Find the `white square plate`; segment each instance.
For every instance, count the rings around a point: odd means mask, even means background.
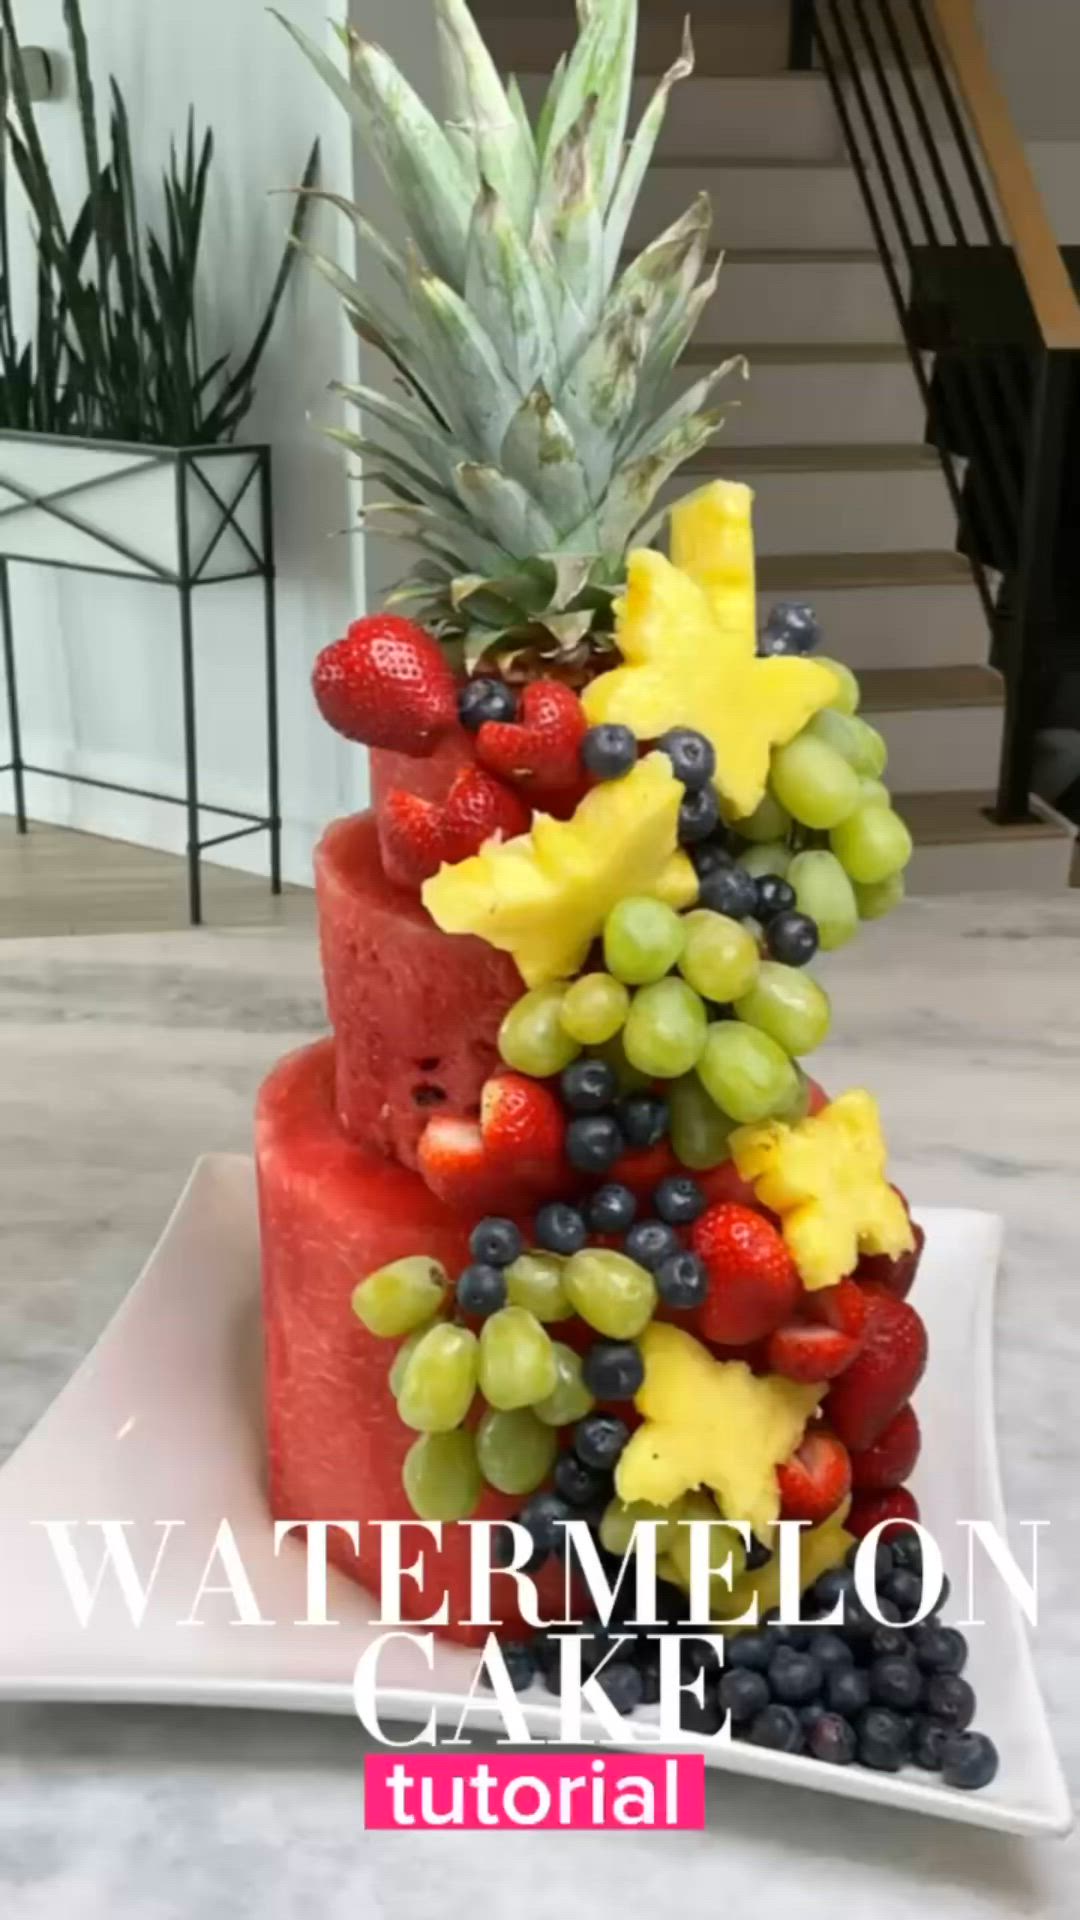
[[[352,1712],[351,1677],[357,1657],[374,1630],[371,1599],[348,1579],[331,1573],[330,1610],[338,1629],[303,1628],[306,1560],[289,1542],[276,1559],[263,1482],[259,1269],[253,1169],[244,1158],[216,1156],[201,1160],[140,1280],[106,1332],[41,1422],[0,1472],[0,1698],[152,1702]],[[929,1236],[916,1294],[930,1334],[931,1366],[918,1398],[926,1444],[917,1489],[926,1522],[954,1567],[965,1558],[956,1518],[986,1518],[1005,1531],[993,1435],[991,1350],[994,1284],[1002,1230],[995,1216],[929,1209],[920,1215]],[[708,1763],[727,1770],[1013,1832],[1055,1834],[1070,1828],[1069,1803],[1044,1714],[1022,1618],[1001,1582],[990,1572],[979,1587],[986,1625],[973,1631],[971,1675],[979,1697],[978,1724],[997,1741],[1003,1762],[995,1783],[980,1794],[959,1793],[912,1769],[896,1776],[828,1766],[739,1744],[704,1749]],[[80,1629],[39,1520],[131,1519],[135,1563],[147,1573],[158,1541],[154,1521],[182,1520],[168,1542],[142,1627],[135,1631],[112,1578],[103,1584],[88,1627]],[[469,1651],[439,1642],[434,1680],[428,1681],[405,1646],[396,1667],[384,1656],[381,1705],[402,1720],[426,1719],[435,1693],[441,1719],[455,1721],[476,1664]],[[276,1625],[236,1630],[228,1598],[203,1603],[208,1625],[184,1628],[220,1521],[230,1519],[263,1614]],[[530,1726],[539,1736],[554,1730],[558,1708],[540,1691],[524,1697]]]

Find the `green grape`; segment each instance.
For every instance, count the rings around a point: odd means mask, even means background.
[[[896,908],[904,900],[906,888],[903,873],[898,873],[883,881],[872,885],[856,885],[854,890],[857,902],[860,919],[869,921],[884,917]]]
[[[795,891],[798,910],[814,919],[818,927],[822,951],[831,951],[842,946],[853,937],[858,925],[858,913],[853,887],[838,860],[829,852],[822,850],[801,853],[791,862],[787,877]]]
[[[682,1512],[684,1501],[677,1502],[667,1508],[645,1501],[624,1502],[615,1497],[610,1501],[601,1518],[599,1532],[601,1546],[608,1552],[623,1557],[629,1548],[634,1528],[638,1523],[653,1523],[656,1527],[656,1549],[658,1558],[670,1551],[678,1532],[676,1523]]]
[[[425,1433],[446,1433],[461,1425],[470,1408],[476,1388],[478,1373],[478,1344],[476,1336],[467,1329],[442,1320],[429,1329],[411,1353],[402,1375],[398,1397],[398,1412],[405,1425]]]
[[[874,805],[891,806],[892,797],[888,788],[878,777],[863,777],[860,781],[859,806]]]
[[[829,844],[852,881],[865,886],[874,885],[891,878],[907,866],[913,851],[912,839],[906,824],[892,809],[872,805],[860,808],[850,818],[832,831]]]
[[[853,763],[860,774],[871,779],[880,779],[888,764],[888,746],[883,736],[877,729],[861,718],[856,718],[854,724],[858,727],[861,746],[859,758]]]
[[[424,1323],[406,1338],[399,1347],[390,1368],[388,1382],[392,1393],[396,1399],[400,1393],[405,1371],[412,1354],[431,1327],[438,1323],[434,1319]]]
[[[523,1253],[505,1270],[509,1304],[525,1309],[542,1323],[557,1322],[571,1316],[572,1309],[563,1287],[564,1257],[547,1251],[537,1250]]]
[[[733,1581],[743,1573],[746,1563],[746,1548],[740,1534],[723,1524],[720,1512],[714,1500],[702,1491],[694,1491],[683,1498],[677,1520],[671,1530],[671,1544],[667,1549],[678,1584],[690,1589],[692,1537],[688,1522],[710,1522],[708,1561],[711,1575],[718,1575],[730,1555],[732,1564],[731,1572]],[[725,1583],[718,1578],[718,1587],[726,1591]]]
[[[630,998],[626,985],[603,972],[594,972],[582,976],[567,988],[561,1007],[561,1021],[564,1031],[583,1046],[601,1045],[615,1037],[622,1028],[629,1010]]]
[[[702,1000],[683,979],[669,978],[640,989],[634,998],[623,1034],[625,1050],[630,1063],[651,1078],[674,1079],[691,1069],[699,1058],[707,1033],[707,1015]]]
[[[447,1275],[441,1264],[426,1256],[413,1256],[398,1260],[372,1273],[357,1286],[352,1295],[352,1310],[369,1332],[381,1338],[398,1338],[411,1332],[438,1312],[446,1297]]]
[[[723,1021],[712,1025],[697,1071],[708,1093],[731,1119],[742,1124],[752,1124],[773,1117],[791,1105],[797,1094],[796,1070],[786,1052],[767,1034],[740,1021]]]
[[[741,924],[721,914],[699,909],[685,916],[686,942],[679,964],[680,972],[693,990],[706,999],[725,1004],[750,990],[758,971],[759,957],[757,943]]]
[[[483,1486],[473,1434],[460,1429],[452,1432],[425,1433],[412,1444],[403,1463],[402,1482],[408,1500],[417,1517],[424,1520],[451,1522],[470,1518],[480,1500]]]
[[[792,849],[784,842],[770,842],[752,846],[739,855],[737,863],[756,878],[769,874],[785,877],[792,858]]]
[[[557,1368],[550,1338],[534,1315],[520,1306],[512,1305],[497,1311],[484,1322],[480,1337],[479,1382],[482,1393],[490,1406],[503,1412],[530,1406],[546,1398],[556,1387]]]
[[[588,1413],[595,1403],[593,1396],[584,1382],[581,1356],[563,1342],[553,1340],[552,1345],[556,1366],[556,1383],[551,1393],[536,1403],[532,1410],[541,1422],[554,1429],[574,1424]]]
[[[607,917],[603,936],[605,961],[609,971],[618,980],[630,985],[645,985],[661,980],[675,964],[682,949],[683,931],[681,921],[672,908],[648,896],[628,896],[616,904]]]
[[[792,1126],[796,1125],[809,1115],[811,1092],[811,1083],[809,1078],[796,1062],[796,1071],[798,1082],[797,1094],[791,1106],[786,1108],[775,1117]]]
[[[673,1150],[682,1165],[694,1171],[708,1170],[729,1158],[729,1140],[734,1127],[733,1121],[717,1107],[695,1072],[674,1083],[668,1091],[671,1113],[670,1137]]]
[[[476,1455],[481,1472],[489,1485],[504,1494],[525,1495],[539,1487],[549,1474],[558,1451],[558,1440],[553,1428],[542,1423],[527,1407],[509,1411],[488,1408],[476,1429]]]
[[[805,826],[818,830],[831,828],[846,818],[858,804],[859,780],[852,767],[830,745],[805,729],[795,739],[775,751],[772,759],[771,780],[773,788],[795,819]]]
[[[826,743],[858,772],[863,772],[860,762],[865,754],[865,748],[860,736],[864,723],[855,716],[832,707],[818,711],[807,724],[805,732]]]
[[[533,989],[516,1002],[506,1014],[499,1029],[498,1046],[503,1061],[514,1070],[536,1078],[548,1078],[560,1072],[577,1057],[581,1048],[562,1025],[561,1012],[565,990],[564,984],[556,982]]]
[[[628,1340],[640,1334],[652,1317],[657,1304],[657,1291],[652,1275],[624,1254],[600,1249],[585,1249],[569,1258],[565,1272],[564,1285],[576,1312],[593,1329],[609,1339]]]
[[[737,1018],[768,1035],[790,1055],[797,1056],[810,1052],[823,1042],[829,1032],[831,1011],[828,994],[805,970],[766,960],[761,965],[757,980],[748,993],[734,1002]]]
[[[818,655],[817,660],[820,665],[828,667],[836,677],[838,684],[838,693],[830,704],[834,708],[845,714],[853,715],[857,712],[861,699],[861,693],[858,681],[855,675],[847,665],[830,657]]]
[[[627,1058],[624,1043],[624,1037],[621,1032],[610,1041],[590,1050],[590,1057],[595,1056],[607,1062],[615,1073],[619,1092],[623,1094],[644,1090],[651,1085],[650,1076],[633,1066]]]
[[[767,792],[753,813],[743,818],[731,817],[728,822],[737,834],[751,843],[761,843],[784,840],[790,829],[792,818],[772,793]]]

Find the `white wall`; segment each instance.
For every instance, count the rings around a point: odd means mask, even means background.
[[[101,107],[108,73],[114,71],[128,102],[144,209],[153,203],[171,132],[182,133],[189,100],[216,139],[207,236],[208,336],[244,350],[277,264],[289,206],[267,190],[296,181],[312,136],[322,135],[324,183],[348,191],[352,172],[348,121],[260,0],[82,0]],[[355,512],[355,495],[339,452],[316,432],[314,422],[336,418],[326,382],[349,365],[351,345],[334,296],[306,266],[298,267],[263,367],[257,402],[243,433],[274,443],[286,878],[307,880],[313,842],[328,816],[362,802],[366,783],[363,755],[328,732],[315,713],[307,686],[312,658],[361,606],[364,588],[363,542],[342,536]],[[26,758],[112,779],[180,792],[182,763],[175,596],[167,589],[15,566],[12,571]],[[251,581],[196,594],[201,769],[204,795],[254,812],[264,805],[260,587]],[[185,836],[180,811],[34,779],[28,785],[30,812],[41,818],[178,850]],[[39,122],[61,196],[68,205],[83,191],[76,109],[68,75],[60,99],[39,106]],[[16,0],[22,37],[53,51],[65,47],[60,0]],[[330,44],[326,0],[286,0],[293,18]],[[265,843],[254,838],[219,856],[264,871]],[[320,213],[322,243],[347,246],[334,215]],[[0,776],[0,809],[10,811],[9,776]],[[20,265],[29,273],[33,252],[23,236]],[[13,210],[15,229],[24,235],[22,210]],[[228,824],[207,819],[204,834]]]

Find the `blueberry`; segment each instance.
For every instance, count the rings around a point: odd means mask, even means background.
[[[605,1503],[610,1494],[610,1474],[584,1464],[573,1452],[567,1451],[560,1454],[556,1462],[553,1477],[556,1490],[564,1501],[578,1510],[598,1508]]]
[[[523,1241],[520,1231],[513,1221],[499,1217],[486,1217],[477,1224],[470,1237],[470,1250],[474,1260],[483,1265],[502,1267],[509,1265],[517,1259],[523,1250]]]
[[[507,1305],[507,1286],[504,1270],[494,1265],[475,1263],[465,1269],[458,1279],[456,1291],[457,1303],[463,1312],[484,1319]]]
[[[585,1416],[575,1427],[573,1445],[576,1456],[582,1464],[609,1473],[615,1466],[629,1438],[629,1429],[623,1421],[613,1414],[593,1414]]]
[[[618,1082],[614,1068],[605,1060],[594,1058],[576,1061],[567,1067],[561,1075],[560,1088],[564,1103],[572,1114],[602,1114],[613,1105],[618,1091]]]
[[[655,1648],[648,1657],[644,1657],[639,1663],[642,1680],[642,1705],[659,1704],[661,1697],[660,1664],[659,1653]]]
[[[950,1730],[941,1723],[921,1714],[913,1717],[911,1729],[911,1758],[914,1764],[927,1771],[941,1771],[944,1745],[951,1736]]]
[[[765,1674],[770,1662],[772,1652],[766,1634],[760,1628],[732,1636],[725,1649],[725,1662],[729,1672],[741,1667]]]
[[[732,855],[716,839],[704,842],[697,843],[691,848],[689,857],[700,879],[711,873],[730,867],[734,864]]]
[[[869,1643],[874,1633],[883,1622],[875,1617],[863,1604],[857,1593],[852,1592],[845,1597],[842,1631],[851,1644]],[[893,1602],[883,1597],[878,1603],[878,1612],[882,1615],[885,1624],[895,1624],[899,1619],[899,1611]]]
[[[755,1571],[768,1564],[773,1557],[772,1550],[755,1536],[751,1536],[751,1540],[746,1559],[746,1570]]]
[[[533,1644],[524,1642],[504,1642],[501,1647],[502,1657],[512,1685],[516,1691],[525,1691],[533,1682],[536,1677],[537,1667],[536,1653]]]
[[[649,1148],[658,1144],[667,1134],[670,1122],[670,1109],[667,1100],[660,1096],[647,1094],[629,1095],[620,1102],[617,1111],[618,1122],[628,1145],[633,1149]]]
[[[716,754],[711,742],[706,736],[692,729],[678,728],[669,731],[660,737],[657,744],[670,760],[676,777],[691,794],[708,787],[716,770]]]
[[[902,1619],[911,1620],[922,1606],[923,1584],[921,1574],[903,1567],[892,1572],[882,1586],[881,1593],[898,1607]]]
[[[800,1723],[808,1736],[810,1731],[827,1712],[825,1705],[821,1699],[815,1699],[801,1705],[797,1710]]]
[[[675,1230],[664,1221],[647,1219],[632,1226],[624,1239],[624,1248],[627,1256],[654,1274],[670,1258],[682,1250]]]
[[[773,1704],[763,1709],[751,1723],[749,1738],[753,1744],[769,1749],[791,1753],[801,1753],[805,1744],[804,1733],[797,1714],[791,1707],[783,1704]]]
[[[769,1685],[764,1675],[749,1668],[733,1668],[723,1674],[718,1691],[719,1704],[730,1716],[734,1725],[748,1722],[769,1705]]]
[[[853,1665],[847,1668],[838,1666],[826,1676],[824,1692],[829,1709],[850,1718],[870,1705],[870,1683],[866,1673]]]
[[[725,1715],[714,1690],[706,1689],[704,1703],[700,1702],[691,1695],[683,1695],[680,1707],[680,1723],[683,1731],[711,1738],[720,1731]]]
[[[597,779],[607,780],[621,777],[631,770],[637,759],[637,741],[630,729],[622,725],[608,724],[588,729],[581,744],[581,758],[586,769]]]
[[[642,1676],[638,1667],[630,1659],[615,1659],[603,1666],[596,1675],[596,1682],[606,1694],[618,1713],[629,1716],[642,1704],[644,1691]]]
[[[928,1621],[913,1630],[912,1639],[915,1658],[925,1673],[959,1674],[964,1670],[968,1656],[968,1646],[964,1635],[956,1628]]]
[[[796,897],[794,890],[786,880],[775,874],[765,874],[756,879],[755,892],[756,898],[755,905],[756,915],[766,927],[778,914],[790,912],[795,906]]]
[[[845,1600],[855,1592],[855,1579],[853,1570],[833,1567],[820,1575],[811,1589],[808,1597],[811,1605],[821,1615],[831,1614],[839,1600]]]
[[[708,1274],[701,1260],[691,1252],[683,1251],[670,1256],[656,1271],[656,1285],[661,1298],[668,1307],[677,1311],[687,1311],[702,1305],[708,1295],[709,1285]]]
[[[811,1642],[811,1649],[816,1655],[825,1676],[833,1672],[852,1667],[854,1663],[854,1655],[851,1648],[838,1633],[828,1630],[823,1630],[819,1633],[815,1633]]]
[[[680,1670],[684,1680],[691,1681],[703,1672],[711,1682],[716,1682],[720,1674],[720,1663],[716,1651],[708,1640],[701,1638],[689,1638],[684,1640],[680,1650]]]
[[[909,1735],[906,1722],[900,1715],[884,1707],[871,1707],[861,1714],[858,1721],[858,1758],[864,1766],[880,1771],[897,1772],[909,1755]]]
[[[913,1654],[912,1636],[908,1630],[897,1626],[888,1625],[877,1627],[870,1637],[867,1650],[871,1660],[896,1658],[909,1659]]]
[[[707,1207],[707,1200],[698,1182],[688,1176],[669,1176],[659,1183],[653,1194],[653,1205],[657,1216],[663,1221],[673,1225],[688,1225],[693,1223]]]
[[[912,1712],[920,1703],[923,1691],[923,1678],[914,1661],[907,1657],[890,1657],[875,1659],[868,1670],[872,1697],[876,1703],[900,1712]]]
[[[605,1114],[577,1116],[570,1121],[566,1132],[565,1149],[570,1164],[579,1171],[589,1173],[606,1173],[625,1151],[626,1142],[621,1130],[613,1116]]]
[[[874,1577],[876,1589],[880,1590],[882,1584],[892,1571],[894,1564],[892,1549],[886,1540],[880,1538],[876,1544],[874,1554]],[[868,1557],[861,1540],[855,1542],[846,1555],[845,1564],[847,1568],[853,1569],[861,1554],[864,1562]]]
[[[958,1789],[977,1790],[989,1784],[997,1774],[999,1761],[997,1749],[988,1737],[978,1732],[952,1734],[946,1739],[942,1751],[942,1771],[945,1784]]]
[[[508,1526],[497,1524],[492,1531],[492,1565],[498,1568],[508,1567],[512,1564],[516,1551],[516,1543]],[[534,1537],[533,1549],[521,1570],[531,1574],[537,1571],[548,1558],[548,1549],[539,1545]]]
[[[773,606],[767,619],[759,647],[760,653],[780,653],[803,654],[813,651],[820,643],[823,635],[813,607],[805,603],[780,601]]]
[[[813,1653],[781,1648],[769,1666],[768,1677],[774,1698],[783,1704],[800,1705],[817,1696],[822,1686],[823,1669]]]
[[[541,1676],[547,1689],[557,1696],[561,1691],[561,1641],[555,1633],[541,1637],[538,1646],[538,1665]]]
[[[808,1748],[813,1757],[825,1763],[840,1765],[850,1764],[855,1760],[858,1749],[858,1739],[854,1728],[844,1716],[830,1712],[823,1712],[808,1730]]]
[[[810,1645],[812,1630],[804,1625],[781,1621],[777,1616],[776,1610],[772,1609],[763,1616],[763,1624],[767,1632],[771,1649],[774,1654],[781,1647],[796,1650],[804,1650]]]
[[[922,1546],[920,1536],[911,1529],[891,1536],[889,1542],[895,1566],[921,1573],[922,1565]]]
[[[582,1673],[587,1676],[592,1674],[606,1657],[613,1652],[615,1644],[609,1627],[594,1614],[583,1619],[578,1630]]]
[[[630,1188],[617,1183],[610,1183],[601,1187],[592,1195],[587,1204],[586,1215],[588,1226],[594,1233],[607,1235],[623,1233],[632,1225],[637,1211],[637,1200]]]
[[[970,1683],[958,1674],[946,1673],[932,1675],[926,1683],[925,1706],[927,1714],[958,1732],[966,1731],[974,1717],[976,1698]]]
[[[756,886],[753,876],[737,863],[719,868],[704,875],[700,880],[699,900],[702,907],[737,920],[743,920],[754,912],[756,905]]]
[[[768,923],[766,937],[770,956],[779,963],[797,968],[805,966],[814,958],[820,943],[817,925],[809,916],[794,910],[780,910]]]
[[[547,1553],[562,1553],[564,1546],[563,1523],[573,1517],[568,1503],[556,1493],[542,1492],[530,1497],[517,1516],[518,1521],[531,1535],[538,1549]]]
[[[533,1231],[537,1247],[561,1255],[570,1255],[582,1249],[587,1243],[587,1228],[582,1214],[575,1208],[563,1202],[552,1202],[541,1208],[535,1216]]]
[[[714,789],[710,785],[686,794],[679,809],[678,830],[679,843],[683,846],[688,846],[707,839],[714,833],[719,823],[719,803]]]
[[[584,1383],[597,1400],[631,1400],[644,1383],[645,1371],[641,1353],[633,1341],[599,1340],[593,1343],[586,1353],[583,1364]]]
[[[487,721],[514,721],[517,711],[517,699],[512,689],[500,680],[478,676],[467,682],[458,695],[458,713],[461,723],[468,731],[475,732]]]

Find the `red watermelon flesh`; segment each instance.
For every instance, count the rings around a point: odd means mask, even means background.
[[[416,1168],[419,1137],[432,1114],[476,1115],[481,1087],[497,1064],[496,1035],[505,1010],[524,990],[513,961],[476,938],[445,935],[433,924],[418,900],[390,883],[382,871],[374,816],[365,814],[338,821],[327,830],[315,856],[322,961],[330,1018],[337,1044],[336,1109],[345,1132],[360,1145]]]
[[[475,761],[473,740],[463,728],[457,727],[440,742],[430,757],[423,759],[383,749],[371,751],[369,759],[371,780],[372,804],[380,834],[380,852],[385,866],[392,867],[392,851],[381,843],[384,802],[392,790],[406,791],[436,803],[444,800],[458,772]]]
[[[351,1292],[367,1273],[396,1258],[418,1252],[430,1253],[455,1276],[467,1262],[470,1222],[434,1199],[417,1175],[363,1151],[344,1137],[334,1114],[334,1043],[325,1041],[285,1058],[260,1090],[256,1128],[264,1294],[270,1499],[274,1518],[360,1521],[359,1558],[342,1535],[330,1535],[329,1556],[343,1571],[373,1592],[379,1589],[379,1534],[367,1524],[376,1519],[410,1520],[414,1517],[401,1487],[401,1464],[415,1436],[401,1424],[387,1381],[396,1344],[370,1336],[350,1311]],[[442,1551],[418,1532],[415,1549],[424,1556],[422,1588],[402,1586],[411,1619],[433,1614],[446,1594],[452,1623],[442,1631],[465,1644],[482,1644],[486,1630],[458,1625],[469,1613],[469,1535],[463,1527],[446,1526]],[[493,1590],[506,1632],[523,1632],[512,1580],[497,1578]],[[512,1516],[521,1501],[488,1490],[476,1512],[478,1520]],[[562,1572],[551,1566],[538,1576],[542,1602],[554,1615],[560,1611]]]

